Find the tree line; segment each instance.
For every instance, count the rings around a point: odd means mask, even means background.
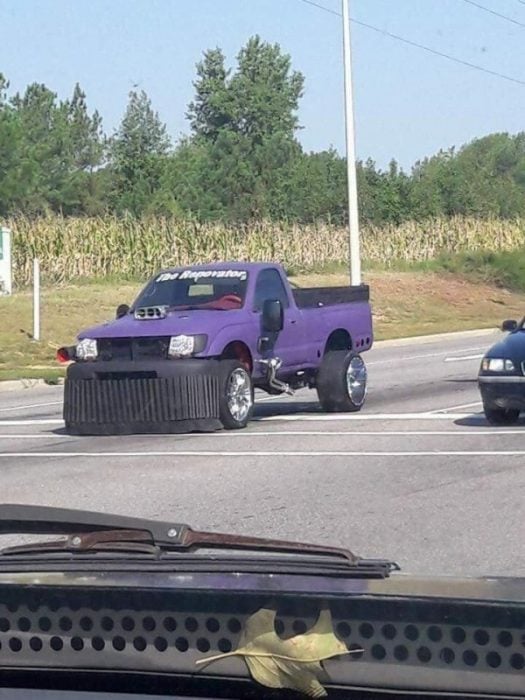
[[[0,73],[0,217],[18,213],[36,217],[50,211],[70,215],[171,215],[205,221],[241,222],[264,219],[309,222],[323,220],[341,224],[346,220],[346,161],[334,149],[306,153],[299,141],[298,107],[304,90],[304,76],[292,67],[291,58],[276,44],[270,44],[255,36],[240,50],[234,70],[227,69],[224,53],[218,48],[206,51],[196,67],[195,94],[186,112],[191,133],[174,144],[145,91],[130,91],[127,108],[118,129],[111,135],[105,134],[99,112],[89,112],[85,94],[77,83],[70,99],[61,100],[46,85],[33,83],[21,94],[10,95],[8,80]],[[380,169],[371,159],[357,164],[361,218],[375,224],[453,215],[516,217],[525,215],[525,132],[514,135],[499,133],[479,138],[456,150],[452,148],[415,163],[410,172],[403,171],[393,159],[387,169]]]

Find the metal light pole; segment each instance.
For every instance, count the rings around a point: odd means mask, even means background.
[[[357,181],[356,164],[353,97],[352,80],[352,68],[350,30],[349,0],[342,0],[343,34],[345,107],[346,145],[347,167],[348,207],[350,262],[351,285],[361,285],[361,270],[360,247],[358,201],[357,196]]]

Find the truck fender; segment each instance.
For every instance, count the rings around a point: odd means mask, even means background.
[[[345,350],[347,351],[352,349],[353,345],[351,337],[348,331],[342,327],[331,332],[325,344],[324,355],[328,352],[333,351],[341,351]]]
[[[240,340],[234,340],[227,344],[220,355],[221,359],[237,360],[251,373],[253,370],[253,356],[247,344]]]

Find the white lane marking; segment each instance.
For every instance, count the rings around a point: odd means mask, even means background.
[[[274,436],[283,437],[294,437],[301,436],[310,437],[353,436],[395,437],[412,436],[452,436],[456,437],[471,436],[483,437],[497,435],[525,435],[525,429],[487,429],[483,427],[477,430],[456,430],[428,431],[420,430],[398,431],[304,431],[299,430],[281,431],[242,431],[230,434],[222,433],[198,433],[178,434],[182,437],[190,437],[198,439],[207,438],[215,438],[219,440],[226,440],[242,438],[270,437]],[[111,438],[116,436],[74,436],[65,434],[61,435],[50,433],[24,434],[0,434],[0,439],[37,439],[41,438],[50,439],[83,439],[94,437],[98,439],[102,437]],[[135,434],[134,437],[150,440],[171,436],[171,434]]]
[[[43,438],[48,439],[68,439],[76,437],[65,434],[63,435],[59,435],[51,433],[25,434],[0,434],[0,440],[7,439],[39,439]]]
[[[366,362],[367,366],[391,363],[395,362],[396,363],[404,361],[408,361],[427,358],[442,357],[450,357],[450,350],[438,352],[401,357],[396,358],[392,357],[388,359]],[[457,352],[469,352],[481,350],[486,350],[486,346],[480,346],[478,347],[466,348]]]
[[[472,415],[468,413],[450,414],[444,414],[425,412],[420,413],[360,414],[308,414],[286,415],[259,417],[254,417],[253,422],[279,421],[352,421],[375,420],[426,420],[457,419],[466,418]],[[35,425],[63,425],[64,421],[60,419],[5,419],[0,421],[0,426]]]
[[[88,457],[92,458],[139,457],[229,457],[358,457],[436,457],[455,456],[470,457],[493,456],[525,456],[525,450],[479,451],[453,451],[449,450],[419,451],[295,451],[194,451],[139,451],[117,452],[108,451],[102,452],[6,452],[0,453],[0,458],[27,458]]]
[[[472,413],[453,413],[443,414],[437,413],[424,412],[420,413],[401,413],[367,414],[356,413],[346,414],[304,414],[284,415],[261,417],[254,417],[253,422],[282,421],[328,422],[335,421],[350,421],[401,420],[438,420],[461,419],[471,417]]]
[[[414,413],[394,413],[392,414],[325,414],[315,415],[305,414],[259,417],[254,418],[252,422],[281,421],[352,421],[375,420],[422,420],[457,419],[469,417],[471,414],[466,413],[464,414]],[[9,419],[7,420],[0,420],[0,426],[39,425],[64,425],[63,419]]]
[[[308,400],[309,397],[312,397],[312,392],[306,387],[302,387],[294,392],[293,397],[285,393],[279,394],[270,395],[263,391],[260,395],[255,394],[255,399],[256,403],[263,401],[272,401],[279,400],[285,398],[289,399],[294,397],[303,400]],[[258,398],[259,395],[262,398]]]
[[[452,362],[456,362],[467,361],[481,359],[485,356],[482,354],[475,354],[477,355],[459,356],[450,356],[445,358],[443,361],[447,363]]]
[[[0,426],[32,425],[63,425],[64,423],[63,419],[8,419],[6,420],[0,420]]]
[[[52,402],[42,403],[36,404],[26,405],[10,407],[6,408],[0,408],[0,412],[5,412],[21,410],[36,408],[41,407],[46,407],[56,405],[61,405],[63,401],[56,401]]]
[[[0,412],[12,411],[21,410],[56,405],[60,405],[64,402],[60,401],[56,401],[54,402],[43,403],[37,404],[27,405],[4,408],[0,409]],[[257,402],[262,401],[276,400],[277,399],[286,396],[285,394],[280,395],[268,396],[265,392],[255,393],[255,399]]]
[[[452,411],[469,408],[475,406],[482,405],[482,401],[477,401],[445,408],[433,410],[429,413],[440,413],[448,411]]]

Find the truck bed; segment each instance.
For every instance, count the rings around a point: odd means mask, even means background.
[[[333,287],[297,288],[292,288],[292,293],[296,304],[298,308],[309,308],[351,303],[352,302],[368,302],[370,297],[369,285],[349,286]]]

